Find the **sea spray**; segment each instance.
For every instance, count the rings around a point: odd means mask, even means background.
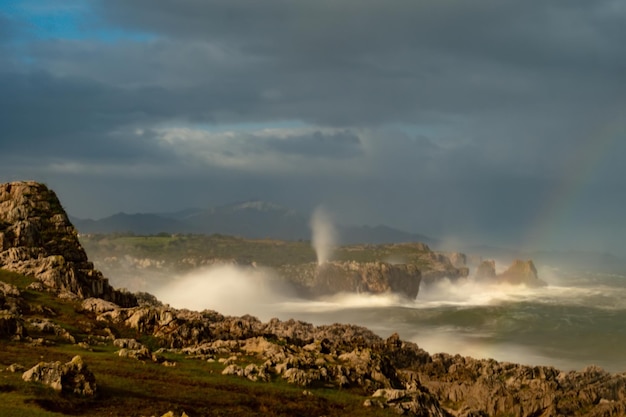
[[[332,249],[336,243],[337,238],[331,217],[327,210],[323,207],[319,205],[314,211],[311,218],[310,225],[312,232],[312,244],[317,256],[318,265],[321,265],[329,260]]]
[[[226,264],[220,264],[209,267],[197,269],[177,277],[168,284],[155,290],[154,294],[162,301],[171,305],[176,308],[185,308],[200,311],[206,309],[215,310],[223,314],[232,315],[252,314],[264,320],[274,317],[277,303],[297,299],[295,290],[292,285],[281,279],[270,268],[259,268]]]

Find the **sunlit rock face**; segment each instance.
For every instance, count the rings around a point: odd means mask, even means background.
[[[506,283],[514,285],[543,286],[547,284],[538,278],[538,274],[535,266],[532,260],[525,261],[517,259],[513,261],[512,265],[506,270],[500,274],[496,274],[495,261],[491,260],[483,261],[478,267],[475,274],[475,279],[479,281],[489,282]]]
[[[42,184],[30,181],[0,184],[0,268],[6,269],[36,278],[50,290],[72,294],[78,297],[100,297],[124,306],[136,305],[135,297],[127,293],[114,290],[100,272],[95,270],[78,240],[77,232],[69,220],[55,193]]]
[[[505,271],[497,276],[498,280],[502,282],[506,282],[512,284],[523,284],[531,286],[544,286],[547,284],[538,278],[537,270],[532,260],[523,261],[518,259],[513,261],[512,265]]]

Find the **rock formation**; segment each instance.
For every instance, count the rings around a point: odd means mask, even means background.
[[[532,260],[523,261],[523,260],[516,259],[508,269],[497,276],[497,279],[502,282],[506,282],[512,284],[523,284],[531,286],[542,286],[547,285],[538,278],[537,270]]]
[[[410,264],[391,264],[383,262],[345,262],[333,261],[319,265],[312,263],[297,265],[286,265],[280,268],[280,274],[288,280],[297,284],[310,296],[316,296],[332,294],[341,292],[381,294],[391,292],[401,294],[411,299],[417,297],[421,280],[421,273],[417,266]]]
[[[457,253],[447,254],[430,251],[429,247],[426,247],[427,250],[422,261],[423,279],[426,284],[445,278],[453,280],[461,278],[467,277],[469,273],[469,269],[463,264],[465,255]],[[456,262],[459,266],[452,264]]]
[[[109,300],[123,306],[136,305],[135,297],[130,294],[114,290],[100,272],[95,270],[78,240],[77,233],[71,224],[56,195],[44,185],[34,182],[13,182],[0,185],[0,268],[20,273],[38,279],[51,291],[71,293],[81,298],[97,297]]]
[[[523,284],[529,286],[545,286],[545,282],[539,279],[534,263],[530,260],[525,261],[519,260],[514,260],[511,266],[505,271],[496,275],[495,260],[485,260],[480,263],[475,274],[476,281],[503,283],[507,283],[515,285]]]
[[[42,362],[36,365],[21,376],[23,380],[29,382],[40,382],[51,387],[55,390],[85,396],[93,396],[96,392],[97,388],[94,374],[89,370],[82,360],[81,356],[75,356],[70,362],[63,364],[60,362]]]
[[[495,260],[485,260],[480,263],[477,268],[475,274],[475,279],[479,281],[487,281],[495,279],[496,275]]]
[[[389,407],[399,414],[414,416],[472,416],[513,415],[525,417],[538,416],[620,416],[626,411],[626,374],[612,374],[592,366],[580,372],[561,372],[552,367],[523,365],[444,354],[430,355],[413,343],[402,341],[396,333],[385,340],[362,327],[349,325],[316,326],[295,320],[283,321],[276,319],[263,323],[251,316],[227,317],[211,311],[193,312],[162,307],[138,307],[126,309],[115,306],[110,310],[96,314],[98,320],[114,325],[124,325],[159,338],[174,352],[183,353],[194,359],[219,361],[224,365],[223,374],[240,376],[261,383],[277,376],[291,383],[307,387],[323,386],[340,388],[359,387],[372,396],[364,401],[366,407]],[[85,299],[82,306],[94,312],[98,311],[97,303]]]

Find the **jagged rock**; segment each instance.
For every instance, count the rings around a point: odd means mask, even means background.
[[[40,382],[51,387],[55,390],[85,396],[93,396],[97,389],[95,377],[82,360],[81,356],[75,356],[70,362],[63,364],[59,361],[55,362],[42,362],[22,374],[22,380],[29,382]]]
[[[51,334],[62,338],[68,341],[73,344],[77,343],[76,342],[75,338],[65,329],[48,319],[33,318],[28,320],[29,325],[34,329],[42,333]]]
[[[429,249],[422,258],[423,267],[422,275],[424,284],[430,284],[439,280],[446,278],[454,281],[460,278],[468,277],[469,269],[465,266],[466,258],[464,254],[458,253],[449,254],[434,252]],[[452,262],[455,262],[462,265],[457,266]]]
[[[393,408],[395,412],[401,415],[405,415],[431,417],[447,417],[448,414],[444,411],[435,397],[428,393],[420,390],[381,389],[378,389],[372,396],[373,401],[369,402],[372,406],[376,400],[376,404],[382,407],[389,407]]]
[[[529,286],[543,286],[547,284],[539,279],[534,263],[530,260],[524,261],[518,259],[513,261],[512,265],[505,271],[499,274],[496,274],[495,260],[486,260],[481,262],[478,267],[475,274],[475,279],[478,281],[498,283],[507,283],[515,285],[523,284]]]
[[[316,296],[332,294],[343,292],[361,292],[377,294],[391,292],[402,294],[413,300],[418,295],[421,278],[421,273],[417,265],[407,264],[391,264],[383,262],[357,262],[353,261],[345,262],[334,261],[322,264],[312,263],[297,265],[285,265],[280,268],[281,275],[305,288],[309,295]]]
[[[13,312],[6,310],[0,310],[0,338],[5,338],[22,339],[26,334],[24,323],[21,317]]]
[[[134,339],[126,339],[120,338],[122,339],[116,339],[113,341],[113,345],[117,347],[122,348],[133,350],[139,350],[143,348],[145,346]]]
[[[531,286],[542,286],[546,285],[545,282],[541,281],[538,277],[537,271],[532,260],[523,261],[516,258],[507,270],[497,276],[498,281],[514,284],[523,284]]]
[[[96,298],[88,298],[83,301],[81,306],[84,311],[89,311],[95,313],[101,313],[118,310],[121,308],[116,304],[102,299]]]
[[[478,265],[475,275],[475,279],[481,281],[493,280],[496,276],[495,260],[484,260]]]
[[[467,265],[467,256],[463,253],[457,252],[447,253],[448,259],[449,259],[451,264],[456,268],[460,268],[468,266]]]
[[[123,306],[132,306],[137,304],[134,295],[114,290],[100,272],[94,269],[78,240],[77,232],[71,224],[56,195],[44,185],[31,181],[0,184],[0,267],[15,272],[34,277],[51,290],[59,292],[69,292],[82,298],[91,297],[103,298]]]
[[[17,315],[21,314],[23,309],[26,305],[25,301],[24,301],[18,288],[11,284],[0,281],[0,310],[6,310],[10,312]]]
[[[1,281],[0,282],[0,295],[4,296],[5,297],[19,297],[22,295],[21,294],[18,288],[12,284]]]
[[[130,349],[124,348],[120,349],[117,353],[119,357],[135,359],[141,361],[149,361],[153,360],[153,356],[149,349],[145,346],[138,349]],[[154,362],[158,362],[155,359]]]

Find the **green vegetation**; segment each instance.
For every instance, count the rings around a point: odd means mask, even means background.
[[[163,235],[140,236],[119,234],[109,235],[85,235],[80,238],[82,244],[91,258],[98,259],[112,256],[123,257],[127,255],[137,258],[148,258],[162,260],[173,266],[180,266],[180,260],[192,258],[200,261],[214,259],[233,260],[243,264],[255,262],[260,265],[275,267],[315,262],[317,256],[308,241],[255,240],[221,235]],[[396,263],[411,263],[426,268],[433,261],[429,256],[433,253],[425,246],[418,243],[406,243],[404,244],[369,245],[354,245],[337,247],[332,254],[332,259],[340,261],[372,262],[377,261]]]
[[[90,257],[97,258],[108,256],[123,256],[127,255],[139,258],[150,258],[162,260],[174,264],[185,258],[234,260],[240,263],[248,263],[255,262],[267,266],[277,266],[288,264],[312,262],[316,261],[316,255],[308,242],[301,241],[253,240],[221,235],[165,235],[140,236],[116,234],[110,235],[87,235],[80,238],[82,244]]]
[[[96,349],[92,352],[70,345],[50,347],[25,347],[23,343],[0,341],[0,349],[3,353],[0,365],[3,369],[13,363],[23,364],[27,367],[33,366],[41,360],[67,362],[75,355],[80,355],[96,376],[99,393],[94,399],[88,399],[60,394],[39,384],[28,383],[21,381],[21,373],[4,372],[0,374],[0,415],[22,416],[52,416],[54,411],[69,415],[102,416],[120,416],[161,415],[170,410],[179,415],[184,411],[191,416],[259,416],[263,415],[284,416],[344,416],[380,416],[391,415],[390,411],[363,408],[363,397],[357,393],[325,389],[310,389],[313,395],[303,396],[303,389],[280,380],[267,383],[250,381],[242,377],[220,375],[223,365],[171,355],[168,359],[175,359],[177,367],[169,367],[116,356],[111,346]]]
[[[72,333],[77,342],[91,341],[89,351],[58,336],[38,334],[29,328],[29,335],[34,338],[43,337],[53,345],[0,340],[0,416],[51,417],[61,415],[92,416],[159,416],[171,410],[179,415],[184,411],[190,416],[346,416],[394,416],[390,410],[363,407],[363,393],[357,390],[335,390],[324,388],[307,388],[313,395],[304,395],[302,387],[291,385],[276,376],[271,382],[253,382],[241,377],[221,375],[223,365],[217,362],[208,362],[172,353],[162,353],[166,360],[177,363],[175,367],[167,367],[150,361],[144,362],[128,358],[122,358],[115,354],[116,349],[106,338],[108,324],[96,321],[94,317],[81,311],[77,302],[57,298],[50,294],[25,289],[32,279],[0,269],[0,279],[18,286],[28,306],[24,311],[24,318],[47,318]],[[12,373],[5,369],[16,362],[27,369],[42,361],[48,362],[55,361],[68,362],[74,355],[80,355],[96,377],[99,393],[93,398],[84,398],[56,392],[40,384],[23,382],[21,372]],[[158,348],[158,340],[140,335],[133,330],[123,327],[113,327],[109,330],[120,337],[135,337],[153,349]],[[241,358],[245,362],[254,362],[256,358]]]

